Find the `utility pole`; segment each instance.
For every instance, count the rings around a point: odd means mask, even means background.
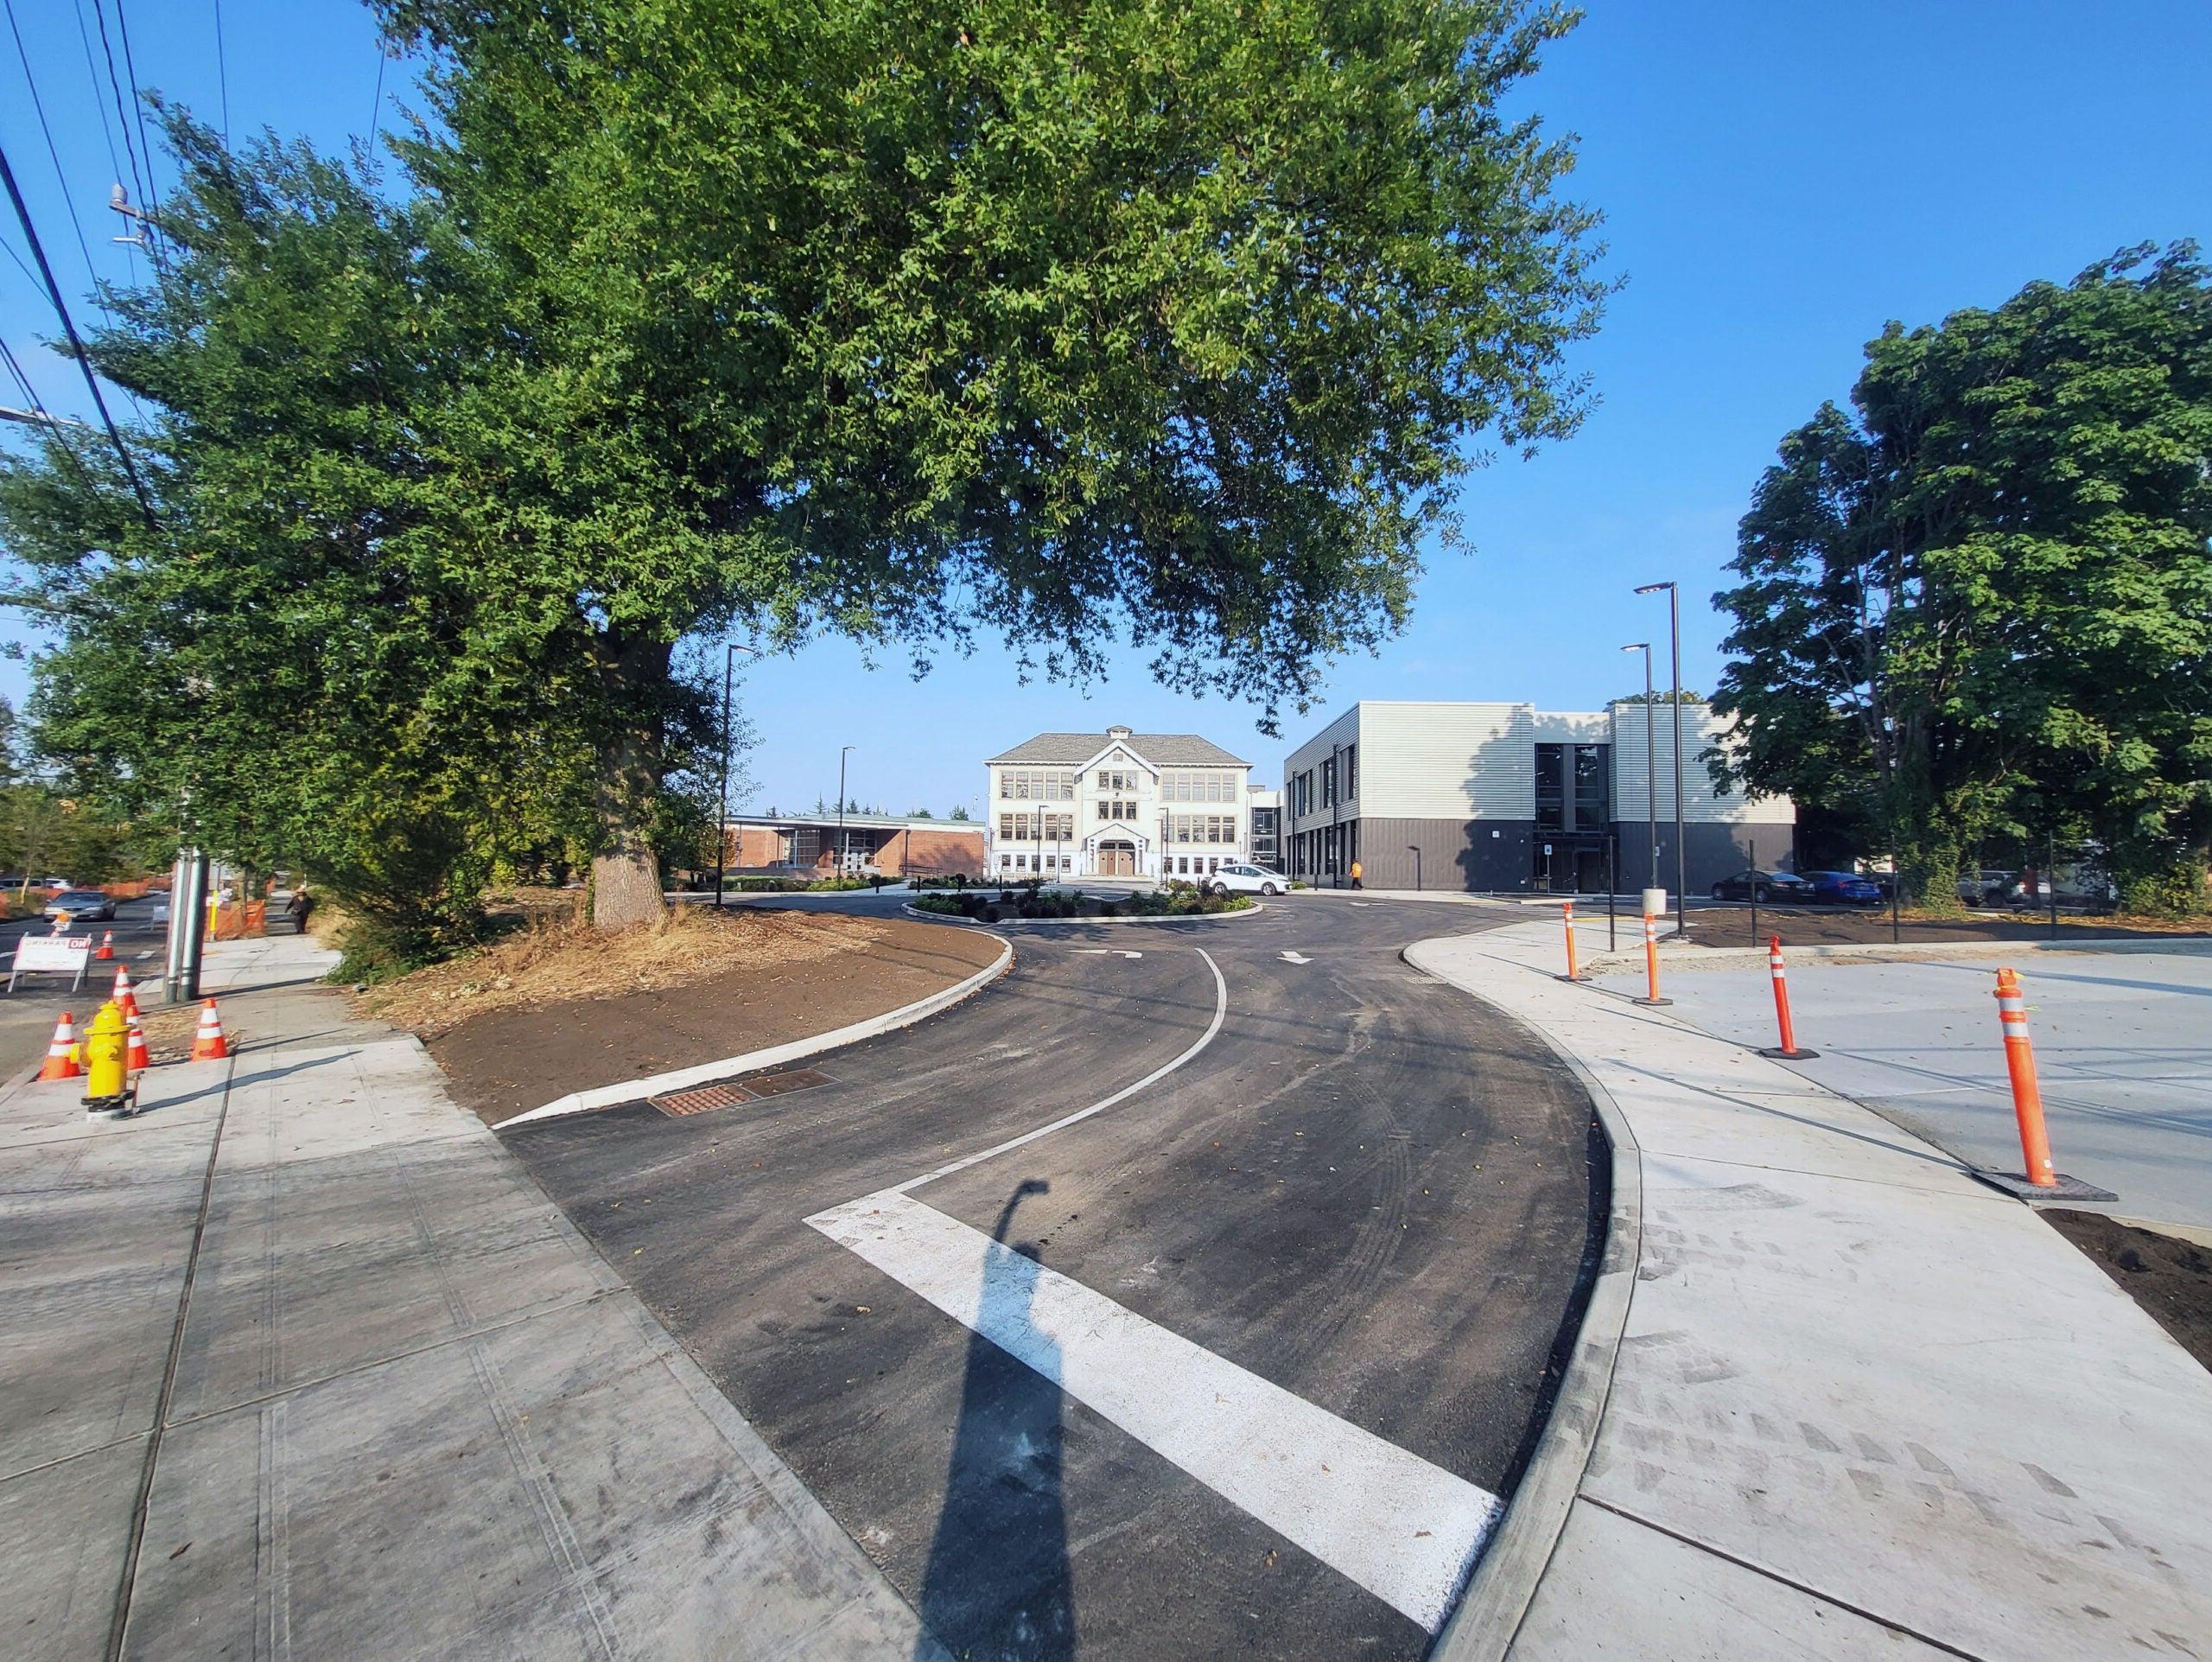
[[[1686,866],[1682,786],[1681,683],[1681,677],[1678,584],[1669,581],[1639,586],[1634,592],[1643,595],[1664,590],[1669,595],[1672,666],[1675,830],[1675,838],[1677,935],[1686,935]]]
[[[723,905],[727,849],[728,795],[730,771],[732,685],[734,655],[741,651],[758,655],[755,646],[727,642],[721,718],[721,758],[719,815],[715,829],[717,843],[715,901],[718,909]]]
[[[836,876],[842,878],[844,874],[847,856],[845,824],[846,803],[847,759],[855,746],[849,744],[841,748],[838,799],[838,825]]]
[[[1655,703],[1650,646],[1649,642],[1627,644],[1619,649],[1624,652],[1639,651],[1643,653],[1645,684],[1644,700],[1646,723],[1647,844],[1649,860],[1648,886],[1656,888],[1659,882],[1656,841]]]

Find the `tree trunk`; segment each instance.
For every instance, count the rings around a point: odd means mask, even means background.
[[[592,922],[597,930],[613,932],[660,921],[666,911],[652,837],[652,818],[661,781],[662,736],[658,716],[652,713],[669,668],[670,647],[656,641],[603,640],[600,670],[615,723],[602,744],[599,793],[603,844],[592,863]]]

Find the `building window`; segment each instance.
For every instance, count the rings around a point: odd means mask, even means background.
[[[1344,770],[1344,794],[1346,799],[1356,799],[1358,794],[1357,755],[1357,745],[1347,745],[1341,758]]]
[[[1575,748],[1573,767],[1573,824],[1576,830],[1585,831],[1604,831],[1611,824],[1609,747],[1602,745],[1582,745]]]
[[[1137,805],[1133,801],[1119,801],[1101,799],[1096,804],[1098,819],[1102,821],[1116,820],[1134,821],[1137,814]]]
[[[1535,751],[1535,825],[1539,831],[1562,831],[1566,829],[1566,752],[1568,747],[1559,744],[1537,744]]]
[[[1332,807],[1336,802],[1336,760],[1332,758],[1319,764],[1320,788],[1320,803],[1323,807]]]

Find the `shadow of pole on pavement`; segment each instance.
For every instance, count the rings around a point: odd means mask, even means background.
[[[1033,1178],[1020,1184],[999,1216],[984,1260],[981,1315],[969,1342],[959,1412],[941,1513],[924,1573],[919,1610],[925,1633],[917,1657],[937,1656],[932,1640],[957,1657],[1019,1662],[1071,1662],[1074,1653],[1071,1578],[1062,1493],[1063,1392],[1058,1383],[1058,1347],[1039,1337],[1029,1347],[1034,1365],[1017,1360],[983,1334],[1027,1325],[1038,1279],[1038,1247],[1033,1241],[1006,1245],[1016,1208],[1026,1197],[1049,1192],[1049,1184]]]

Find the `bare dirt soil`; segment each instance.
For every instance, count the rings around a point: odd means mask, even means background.
[[[1713,907],[1688,912],[1689,938],[1693,943],[1717,946],[1761,945],[1776,934],[1790,945],[1889,944],[1892,939],[1890,913],[1840,907],[1760,906],[1755,938],[1749,907]],[[1901,919],[1897,938],[1904,944],[2048,939],[2051,933],[2047,915],[1969,915],[1962,917],[1925,917],[1907,911]],[[2058,938],[2203,938],[2212,931],[2205,920],[2183,921],[2125,915],[2086,916],[2061,914]]]
[[[917,921],[747,907],[718,914],[684,911],[661,928],[602,937],[565,919],[359,996],[360,1011],[417,1032],[447,1073],[453,1096],[490,1124],[573,1092],[718,1060],[832,1030],[927,997],[996,960],[1001,943],[980,932]]]
[[[2056,1208],[2041,1210],[2041,1215],[2101,1266],[2148,1314],[2202,1365],[2212,1370],[2212,1251],[2190,1241],[2124,1224],[2101,1213]]]

